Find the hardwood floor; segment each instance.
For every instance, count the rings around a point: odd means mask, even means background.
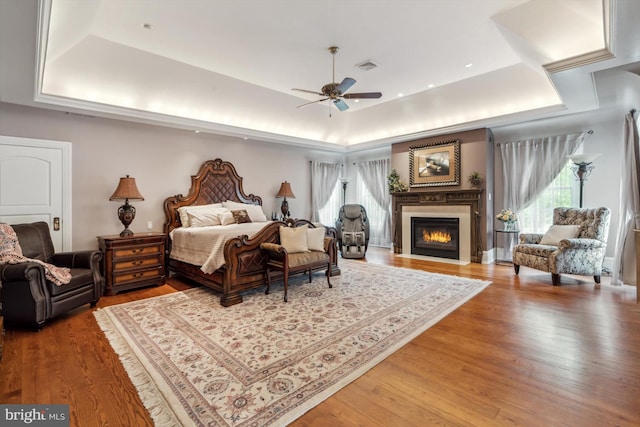
[[[550,275],[523,267],[517,277],[510,266],[470,264],[463,266],[395,257],[387,250],[369,248],[366,262],[406,267],[493,281],[488,288],[385,360],[294,422],[293,426],[484,426],[520,425],[525,426],[640,426],[640,305],[636,303],[635,288],[603,285],[597,289],[588,277],[562,276],[562,286],[552,287]],[[3,356],[0,362],[0,403],[70,403],[71,426],[146,426],[152,423],[118,358],[95,322],[91,309],[87,306],[50,323],[40,332],[10,329],[6,331]],[[186,284],[172,277],[166,285],[132,291],[102,298],[99,307],[170,293],[188,288]]]

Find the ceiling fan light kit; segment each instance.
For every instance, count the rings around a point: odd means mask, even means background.
[[[338,84],[335,79],[335,56],[339,48],[334,45],[328,48],[333,58],[333,74],[332,83],[326,84],[321,88],[320,92],[295,88],[291,90],[314,94],[324,98],[318,100],[309,102],[298,106],[298,108],[304,107],[313,104],[329,100],[337,107],[339,111],[346,111],[349,107],[343,99],[378,99],[383,95],[379,92],[354,93],[348,94],[344,93],[349,90],[356,82],[354,78],[346,77]]]

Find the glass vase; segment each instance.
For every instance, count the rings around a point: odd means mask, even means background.
[[[504,223],[504,227],[505,231],[513,231],[517,230],[516,223],[512,221],[510,222],[506,222]]]

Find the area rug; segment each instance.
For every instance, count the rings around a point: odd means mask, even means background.
[[[153,298],[108,307],[95,312],[96,319],[118,355],[156,425],[239,426],[286,425],[361,375],[484,289],[490,282],[341,259],[342,274],[331,279],[334,288],[328,288],[325,275],[315,274],[311,284],[303,274],[290,279],[288,303],[283,302],[282,283],[275,283],[269,296],[262,290],[246,293],[243,303],[227,308],[220,306],[218,294],[203,287]]]

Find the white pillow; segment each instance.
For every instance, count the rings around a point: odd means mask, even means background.
[[[324,251],[324,247],[325,227],[319,227],[317,228],[308,228],[307,237],[307,243],[309,251]]]
[[[280,244],[290,253],[308,252],[308,241],[307,239],[308,225],[304,225],[299,227],[290,227],[280,226]]]
[[[223,212],[227,212],[226,208],[212,208],[214,209],[188,211],[187,215],[189,219],[190,227],[199,227],[221,225],[221,222],[218,215]]]
[[[559,245],[560,240],[566,239],[570,239],[578,237],[581,227],[580,225],[552,225],[542,238],[540,244],[546,245],[557,246]]]
[[[252,222],[266,222],[267,220],[266,216],[260,205],[248,204],[231,201],[228,200],[222,203],[223,206],[231,210],[238,210],[242,209],[246,210],[248,215]]]
[[[233,215],[230,211],[227,211],[222,213],[218,214],[218,217],[220,221],[221,225],[225,226],[227,225],[236,224],[235,219]]]
[[[193,212],[201,210],[207,210],[213,208],[221,208],[223,207],[222,203],[217,203],[213,204],[202,205],[184,206],[177,209],[180,219],[182,227],[191,227],[190,221],[188,216],[188,212]]]

